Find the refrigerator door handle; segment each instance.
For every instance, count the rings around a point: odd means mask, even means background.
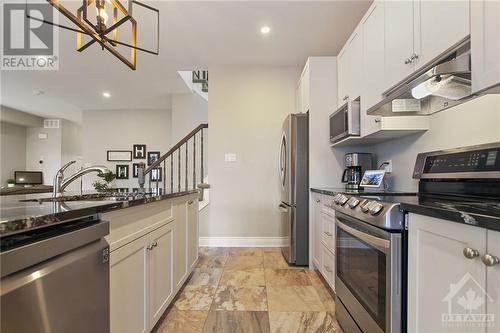
[[[282,213],[288,213],[288,207],[283,204],[281,204],[280,203],[279,208]]]

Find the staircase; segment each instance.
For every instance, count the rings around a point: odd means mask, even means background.
[[[206,182],[207,177],[206,160],[207,157],[205,148],[208,131],[208,124],[200,124],[176,144],[166,153],[153,163],[145,168],[143,172],[144,176],[143,178],[139,175],[139,182],[143,179],[145,187],[151,189],[157,193],[178,193],[186,191],[200,189],[200,203],[204,201],[205,192],[210,186]]]

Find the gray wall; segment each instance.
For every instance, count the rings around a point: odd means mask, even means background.
[[[281,237],[280,215],[277,207],[280,201],[277,162],[282,124],[287,114],[294,112],[295,106],[295,89],[300,72],[299,68],[281,67],[216,67],[210,67],[209,116],[208,114],[210,138],[208,159],[210,192],[209,220],[200,224],[200,236],[205,237]],[[224,153],[236,153],[237,162],[224,162]]]
[[[3,122],[0,122],[0,182],[1,186],[6,185],[6,181],[11,178],[14,179],[14,170],[24,170],[26,167],[26,129],[25,127]]]
[[[62,128],[58,128],[54,129],[50,128],[27,128],[26,149],[26,166],[27,170],[43,171],[44,184],[48,185],[52,185],[54,175],[60,167],[62,162],[61,158],[62,138]],[[47,134],[47,138],[43,139],[39,138],[39,134],[43,134]]]
[[[373,147],[373,151],[377,154],[378,164],[390,158],[393,163],[393,172],[391,176],[394,188],[402,190],[410,190],[417,191],[419,183],[411,178],[416,156],[420,152],[424,152],[492,142],[500,141],[500,95],[490,95],[473,100],[454,108],[437,113],[430,116],[430,129],[425,133],[406,137],[398,140],[392,140]]]
[[[176,143],[197,126],[202,123],[208,123],[208,102],[196,93],[191,93],[189,94],[177,94],[172,96],[172,124],[176,124],[172,128],[172,144]]]
[[[131,162],[107,162],[106,150],[132,150],[134,144],[146,144],[148,151],[160,151],[163,155],[171,146],[171,110],[93,110],[83,112],[83,160],[85,164],[104,165],[115,172],[116,164],[129,164],[129,180],[116,180],[114,186],[119,187],[131,188],[138,187],[137,178],[132,178],[132,164],[145,160],[135,160]],[[93,189],[91,182],[99,178],[91,174],[84,177],[84,188]]]

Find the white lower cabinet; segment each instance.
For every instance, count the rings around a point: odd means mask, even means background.
[[[110,256],[110,319],[111,332],[130,333],[142,333],[149,332],[149,319],[147,315],[148,301],[149,297],[148,293],[149,259],[149,235],[145,235],[122,247],[112,252]]]
[[[410,213],[408,223],[409,244],[408,283],[408,332],[451,332],[455,333],[466,332],[498,332],[500,313],[500,264],[486,265],[483,261],[487,255],[494,259],[500,257],[500,233],[486,229]],[[494,326],[488,327],[487,318],[491,318],[493,314]]]
[[[320,271],[325,279],[333,290],[335,291],[335,257],[334,253],[329,250],[326,246],[323,246],[322,251],[322,264],[321,269]]]
[[[312,233],[311,241],[312,245],[311,247],[312,251],[312,261],[315,266],[319,269],[321,268],[321,230],[322,200],[322,195],[317,193],[312,193],[312,201],[313,199],[312,208],[311,221],[312,225],[311,229]]]
[[[150,329],[154,326],[160,318],[172,299],[174,294],[173,281],[173,274],[174,270],[173,265],[174,241],[174,226],[172,222],[150,233],[150,247],[149,256],[150,260],[149,279],[149,313]]]
[[[111,230],[109,240],[111,249],[110,260],[110,317],[111,333],[146,333],[151,331],[184,283],[196,264],[198,257],[198,202],[194,195],[187,198],[183,197],[175,199],[172,203],[173,215],[144,206],[128,208],[126,214],[118,215],[110,214],[104,217],[110,221]],[[122,246],[122,239],[130,240]],[[114,244],[120,244],[119,248],[113,248]],[[127,220],[131,216],[137,218]]]

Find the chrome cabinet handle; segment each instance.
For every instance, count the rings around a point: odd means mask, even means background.
[[[332,233],[326,231],[323,233],[330,237],[334,236],[333,235]]]
[[[333,272],[331,268],[328,266],[326,265],[324,266],[326,271],[329,272]]]
[[[413,53],[410,58],[411,60],[411,62],[413,62],[419,58],[419,56],[415,53]]]
[[[480,254],[478,250],[470,248],[471,247],[465,247],[463,251],[463,255],[468,259],[473,259],[477,257],[479,257]]]
[[[373,121],[375,121],[375,123],[381,123],[381,118],[377,118]]]
[[[318,199],[314,200],[317,202],[315,203],[320,203],[322,201]]]
[[[411,58],[406,58],[404,62],[404,64],[406,64],[407,65],[412,63],[412,62]]]
[[[484,254],[481,258],[482,261],[486,266],[491,267],[499,264],[500,263],[500,259],[496,256],[489,254]]]
[[[193,199],[192,201],[191,199],[189,202],[188,200],[188,205],[190,205],[194,203]]]
[[[157,241],[154,241],[152,245],[153,247],[157,247],[158,245]]]
[[[153,245],[152,244],[147,246],[147,250],[151,251],[153,249]]]

